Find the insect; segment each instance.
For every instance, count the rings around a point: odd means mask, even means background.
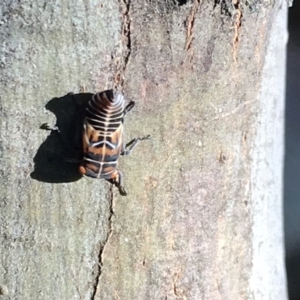
[[[120,155],[129,155],[139,141],[149,139],[151,135],[135,138],[125,145],[123,137],[124,121],[125,116],[134,106],[136,102],[130,101],[125,107],[125,97],[116,91],[108,90],[93,95],[87,106],[85,116],[83,127],[82,141],[83,145],[83,159],[79,168],[79,172],[84,175],[92,178],[105,179],[117,186],[121,195],[126,196],[127,192],[123,186],[123,174],[118,168],[118,160]]]

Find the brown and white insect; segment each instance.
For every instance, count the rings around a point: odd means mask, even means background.
[[[123,124],[125,115],[135,106],[135,101],[130,101],[125,107],[125,99],[123,95],[113,90],[109,90],[95,94],[89,102],[86,111],[83,127],[83,133],[82,137],[83,145],[83,159],[79,169],[80,173],[86,176],[99,179],[104,178],[117,186],[121,195],[125,196],[127,193],[123,185],[123,177],[122,173],[118,168],[118,160],[120,155],[129,155],[138,142],[149,138],[151,136],[147,136],[140,138],[135,138],[125,145],[123,138]]]

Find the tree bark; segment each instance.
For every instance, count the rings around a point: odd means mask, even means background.
[[[280,1],[199,1],[117,0],[105,1],[26,1],[5,1],[1,3],[1,119],[1,195],[0,292],[13,299],[286,299],[285,272],[283,261],[282,210],[283,107],[286,34],[286,5]],[[76,166],[68,161],[74,154],[82,122],[82,105],[92,94],[82,94],[83,87],[90,93],[116,88],[138,104],[125,120],[126,139],[151,134],[151,140],[141,142],[130,157],[119,159],[128,196],[124,198],[106,181],[80,178]],[[38,128],[45,122],[58,126],[61,132],[48,132]]]

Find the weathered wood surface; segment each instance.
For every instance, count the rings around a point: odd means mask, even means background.
[[[8,299],[285,299],[285,276],[283,262],[281,190],[284,60],[286,7],[277,1],[180,1],[174,6],[172,1],[96,1],[38,1],[5,1],[1,3],[1,100],[1,137],[0,286]],[[126,120],[126,136],[128,140],[132,137],[151,134],[152,139],[140,143],[131,156],[120,160],[129,196],[123,198],[105,182],[79,177],[74,164],[67,163],[64,159],[72,150],[80,121],[77,103],[83,96],[63,96],[72,91],[78,94],[83,85],[89,93],[116,87],[138,103]],[[38,128],[45,122],[60,125],[66,146],[57,135]]]

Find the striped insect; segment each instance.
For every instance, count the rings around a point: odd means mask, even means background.
[[[135,138],[125,145],[123,138],[123,124],[125,115],[135,106],[135,101],[130,101],[126,107],[124,95],[112,90],[108,90],[103,92],[95,94],[89,102],[86,109],[86,113],[83,126],[83,133],[82,137],[83,147],[83,159],[78,171],[84,175],[92,178],[105,179],[117,186],[121,195],[126,196],[127,192],[123,186],[123,177],[122,173],[118,168],[118,160],[120,155],[129,155],[138,142],[149,138],[149,136]]]

